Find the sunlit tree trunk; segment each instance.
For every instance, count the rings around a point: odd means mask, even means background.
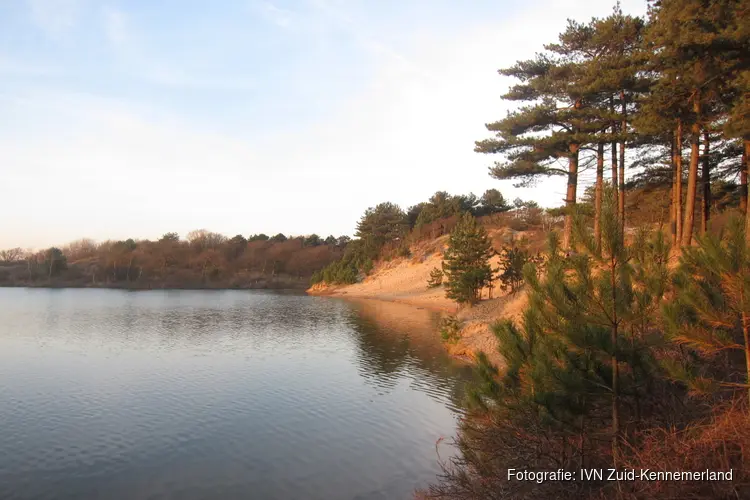
[[[602,207],[603,185],[604,153],[604,143],[598,143],[597,160],[596,181],[595,188],[595,203],[594,226],[594,231],[597,253],[601,252],[601,213]]]
[[[745,171],[750,170],[750,140],[746,139],[744,142],[744,156],[745,164],[744,162]],[[746,221],[745,236],[747,245],[750,246],[750,210],[746,210],[746,215],[745,213]],[[746,182],[745,191],[745,195],[748,196],[748,188]]]
[[[710,177],[710,160],[709,160],[710,144],[709,131],[704,131],[703,138],[702,178],[702,202],[701,233],[704,234],[708,231],[708,223],[710,216],[711,200]]]
[[[740,208],[743,214],[747,214],[748,196],[747,182],[748,164],[748,160],[747,143],[742,155],[742,163],[740,169]]]
[[[681,244],[683,229],[682,183],[683,174],[682,155],[682,124],[681,120],[678,120],[675,133],[675,153],[676,181],[675,206],[677,244]]]
[[[699,121],[701,108],[700,101],[700,94],[697,90],[694,99],[693,108],[695,115],[695,120],[691,127],[691,152],[685,210],[682,240],[682,246],[689,246],[692,242],[696,203],[699,157],[699,145],[701,133],[701,129]]]
[[[618,204],[618,176],[617,153],[617,145],[616,141],[612,141],[611,146],[611,180],[613,189],[614,203]],[[613,115],[614,113],[614,101],[612,97],[610,97],[610,110]],[[611,132],[614,136],[617,132],[617,125],[613,122],[611,129]]]
[[[566,197],[566,210],[564,232],[562,245],[566,249],[570,249],[572,243],[573,221],[574,212],[576,201],[576,197],[578,170],[578,166],[579,144],[572,144],[568,147],[570,152],[569,159],[569,164],[568,179]]]
[[[620,145],[619,170],[619,176],[618,189],[619,193],[618,200],[618,215],[620,220],[621,230],[624,235],[625,221],[625,150],[626,146],[624,134],[627,132],[627,119],[626,96],[623,90],[620,94],[622,110],[622,119],[620,127],[620,132],[623,136]]]
[[[669,231],[672,236],[672,246],[677,246],[679,239],[677,236],[677,205],[678,201],[677,194],[677,162],[675,158],[675,152],[677,148],[675,146],[675,137],[673,133],[670,152],[670,162],[672,165],[672,202],[669,211]]]

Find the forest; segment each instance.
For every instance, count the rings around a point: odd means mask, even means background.
[[[322,238],[315,234],[304,237],[288,237],[280,233],[270,237],[264,234],[257,234],[246,237],[238,235],[231,238],[206,230],[197,230],[189,233],[184,241],[175,233],[166,233],[157,241],[127,239],[123,241],[107,241],[99,243],[89,239],[82,239],[60,247],[54,247],[39,251],[26,251],[18,247],[0,251],[0,286],[104,287],[143,289],[158,288],[307,288],[312,273],[340,257],[349,240],[347,236]]]

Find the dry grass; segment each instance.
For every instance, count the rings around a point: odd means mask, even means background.
[[[732,481],[638,481],[631,483],[631,490],[622,492],[621,498],[628,499],[653,498],[668,499],[729,499],[750,498],[750,461],[745,459],[750,451],[750,415],[746,404],[733,403],[727,406],[716,408],[710,417],[683,430],[659,428],[642,433],[640,445],[631,449],[630,456],[622,467],[660,471],[733,471]]]

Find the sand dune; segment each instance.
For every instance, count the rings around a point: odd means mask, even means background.
[[[336,287],[318,286],[309,289],[308,293],[319,295],[329,295],[346,298],[367,299],[374,299],[404,304],[416,307],[440,311],[446,314],[455,314],[463,324],[461,338],[456,345],[445,345],[451,354],[463,358],[474,358],[479,351],[485,352],[496,363],[502,362],[496,351],[496,340],[490,329],[492,323],[502,318],[519,319],[527,302],[526,295],[522,292],[511,296],[500,290],[499,284],[496,284],[492,294],[493,299],[488,299],[486,290],[484,300],[472,307],[461,308],[453,301],[445,297],[444,287],[428,288],[427,283],[432,269],[441,267],[443,254],[447,240],[447,235],[433,241],[412,248],[413,258],[400,258],[378,263],[371,273],[360,283]],[[489,233],[494,242],[501,239],[503,234],[498,231]],[[499,257],[494,257],[491,264],[495,268],[499,266]]]

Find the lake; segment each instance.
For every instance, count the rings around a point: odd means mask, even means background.
[[[95,289],[44,289],[0,288],[0,499],[408,499],[414,490],[431,482],[439,471],[436,441],[453,437],[470,369],[449,358],[440,344],[436,314],[407,306],[373,301],[356,302],[288,293],[256,291],[155,291],[135,292]],[[442,443],[438,449],[443,460],[452,450]]]

